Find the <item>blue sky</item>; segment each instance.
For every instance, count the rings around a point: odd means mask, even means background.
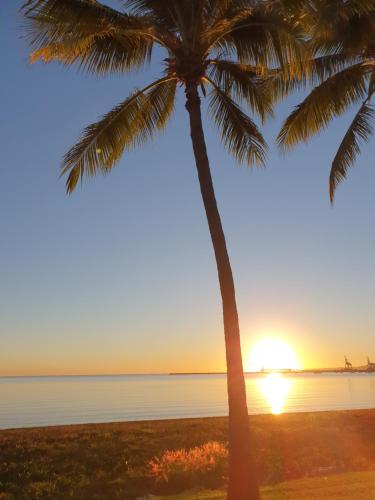
[[[81,74],[74,68],[27,63],[27,47],[21,36],[21,19],[15,11],[19,3],[6,0],[0,6],[0,41],[2,49],[1,105],[0,232],[0,374],[154,372],[223,369],[225,365],[220,300],[215,265],[194,164],[182,91],[170,126],[151,143],[124,156],[110,176],[90,180],[69,197],[65,195],[64,182],[59,176],[59,165],[64,152],[74,143],[83,128],[119,102],[136,86],[141,86],[160,74],[157,63],[141,74],[100,78]],[[374,335],[375,247],[375,169],[373,164],[375,141],[367,145],[347,181],[338,188],[334,208],[330,207],[327,188],[330,162],[352,115],[348,114],[308,144],[283,157],[278,154],[273,142],[283,119],[302,96],[293,96],[278,107],[276,118],[262,128],[271,146],[266,170],[241,168],[226,154],[209,119],[204,122],[210,162],[235,276],[245,359],[252,345],[265,335],[285,339],[298,354],[304,366],[341,365],[344,353],[356,364],[363,363],[367,353],[375,357]]]

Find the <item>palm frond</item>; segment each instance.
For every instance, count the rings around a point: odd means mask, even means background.
[[[205,2],[206,6],[206,10],[207,16],[210,20],[212,25],[218,19],[222,17],[227,13],[229,8],[231,4],[231,0],[208,0]]]
[[[289,73],[287,69],[283,68],[278,68],[276,69],[267,71],[264,83],[265,90],[270,97],[272,105],[275,104],[297,90],[305,89],[309,81],[302,75],[297,76],[293,73]]]
[[[153,42],[164,43],[162,36],[145,16],[132,16],[109,8],[99,3],[88,0],[32,0],[21,9],[26,18],[25,31],[29,44],[33,51],[32,60],[42,59],[47,62],[57,60],[65,64],[77,62],[86,70],[100,74],[111,71],[126,71],[140,66],[150,59]]]
[[[317,56],[306,63],[306,75],[313,84],[321,83],[328,78],[345,69],[361,62],[361,58],[354,56],[350,56],[346,54],[328,54],[330,55]]]
[[[125,0],[124,3],[127,9],[136,15],[143,15],[150,16],[153,20],[170,28],[176,28],[174,23],[175,19],[174,14],[174,7],[173,3],[169,0]]]
[[[235,55],[239,62],[269,68],[287,65],[290,61],[295,61],[294,68],[296,72],[302,66],[302,62],[311,56],[305,39],[305,35],[300,24],[286,17],[276,10],[269,9],[266,4],[256,3],[254,7],[243,11],[243,15],[237,20],[234,15],[234,21],[227,29],[223,29],[211,42],[209,47],[221,50],[225,53]]]
[[[294,65],[294,61],[277,68],[269,68],[261,66],[248,65],[218,58],[209,61],[212,69],[210,75],[219,86],[229,89],[235,100],[247,99],[251,110],[263,120],[268,116],[272,116],[272,109],[274,104],[296,90],[305,89],[311,83],[321,83],[328,77],[349,66],[351,62],[358,62],[358,58],[353,59],[341,54],[317,57],[304,61],[304,66],[302,70],[296,71]]]
[[[152,49],[152,40],[134,35],[129,37],[121,33],[109,32],[103,32],[81,38],[70,37],[61,42],[47,44],[32,52],[30,56],[30,61],[35,62],[41,60],[46,63],[56,61],[66,65],[77,63],[79,68],[90,73],[101,75],[109,73],[118,72],[122,73],[129,70],[135,69],[150,61]]]
[[[366,97],[367,93],[367,82],[368,76],[365,69],[360,63],[343,70],[335,75],[330,77],[318,86],[313,89],[303,102],[298,105],[285,121],[278,136],[278,143],[281,148],[291,148],[299,142],[305,142],[311,137],[326,127],[333,118],[339,116],[347,110],[349,106]]]
[[[272,5],[272,8],[278,8],[279,11],[285,12],[289,14],[301,13],[301,11],[305,10],[310,7],[311,1],[307,0],[272,0],[268,2]]]
[[[356,159],[360,153],[360,141],[364,142],[368,141],[373,132],[373,126],[371,122],[375,116],[375,111],[367,99],[359,109],[345,135],[339,147],[332,164],[329,181],[330,199],[333,203],[335,190],[339,183],[346,178],[348,169],[352,167]]]
[[[145,16],[135,16],[124,13],[111,8],[99,2],[90,0],[30,0],[21,6],[20,12],[28,19],[38,21],[45,24],[46,35],[58,38],[61,36],[71,34],[78,31],[83,34],[91,34],[96,31],[105,28],[115,29],[124,31],[128,30],[147,29],[151,27],[150,20]]]
[[[267,76],[266,83],[269,88],[269,94],[273,97],[273,101],[277,102],[291,93],[298,90],[304,90],[310,85],[316,85],[321,83],[330,77],[354,64],[358,64],[361,60],[357,57],[349,57],[343,54],[331,54],[312,58],[303,62],[303,66],[296,72],[294,68],[294,63],[293,61],[279,68],[265,70]]]
[[[345,11],[348,16],[367,14],[372,13],[375,8],[375,0],[348,0],[343,3],[343,7]]]
[[[139,15],[146,15],[150,17],[156,25],[165,27],[172,32],[178,33],[181,39],[186,39],[186,31],[190,29],[193,25],[193,18],[195,10],[195,2],[191,2],[191,0],[134,0],[128,0],[124,3],[130,10],[132,12]]]
[[[210,79],[205,78],[212,87],[212,91],[209,104],[209,111],[217,126],[224,144],[230,153],[240,162],[245,162],[251,167],[254,163],[262,167],[265,163],[265,158],[267,146],[263,137],[256,125],[240,108],[230,97],[227,93],[222,90]]]
[[[373,26],[373,13],[375,9],[375,0],[322,0],[321,1],[309,2],[308,15],[308,20],[305,26],[312,39],[311,41],[316,51],[322,54],[342,53],[359,55],[366,45],[371,44],[374,37]]]
[[[238,63],[228,60],[216,59],[211,61],[210,67],[211,71],[210,77],[213,79],[217,86],[230,93],[236,101],[245,100],[251,111],[259,116],[262,121],[273,114],[273,98],[266,83],[266,77],[261,75],[259,70],[253,66]]]
[[[164,128],[173,110],[176,87],[176,79],[165,77],[134,93],[108,113],[102,119],[86,128],[78,142],[68,151],[64,158],[62,168],[62,175],[68,174],[66,185],[68,192],[72,192],[76,186],[77,182],[85,176],[94,176],[97,172],[108,173],[124,151],[151,138],[156,130],[160,130]]]
[[[245,20],[249,21],[252,11],[250,8],[245,8],[240,10],[236,9],[233,13],[231,8],[229,7],[216,18],[214,17],[207,27],[202,33],[201,37],[203,46],[205,46],[208,54],[217,43],[222,49],[225,45],[221,43],[221,40],[226,38],[234,29],[238,29],[238,26],[241,21]],[[233,46],[230,50],[233,51]]]

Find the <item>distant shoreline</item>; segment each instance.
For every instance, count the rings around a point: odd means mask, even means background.
[[[143,373],[128,373],[106,374],[56,374],[34,375],[0,375],[0,379],[38,378],[53,378],[96,377],[115,377],[130,376],[134,377],[141,376],[177,376],[200,375],[226,375],[226,371],[220,371],[216,372],[175,372]],[[279,369],[259,371],[258,372],[246,371],[244,375],[266,375],[275,373],[278,374],[292,375],[299,374],[327,374],[331,373],[348,374],[362,373],[367,374],[371,374],[375,373],[375,369],[368,369],[365,367],[358,367],[350,370],[341,368],[327,368],[307,369],[297,370]]]
[[[245,372],[245,375],[257,375],[280,374],[284,374],[288,375],[293,374],[313,374],[342,373],[346,374],[357,373],[375,373],[375,369],[359,368],[354,368],[350,370],[346,369],[338,368],[326,368],[322,369],[315,369],[295,370],[281,369],[267,370],[255,372]],[[226,375],[226,372],[170,372],[169,375],[173,376],[200,375]]]

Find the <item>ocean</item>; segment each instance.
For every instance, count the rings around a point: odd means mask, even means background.
[[[145,420],[228,415],[226,396],[226,375],[216,374],[212,375],[137,375],[91,376],[23,377],[0,377],[0,429],[68,424],[139,420]],[[375,373],[362,373],[274,374],[246,374],[246,383],[249,414],[319,411],[330,410],[375,408]]]

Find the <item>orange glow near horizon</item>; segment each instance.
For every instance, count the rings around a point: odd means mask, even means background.
[[[267,337],[258,341],[251,350],[245,365],[246,370],[256,372],[264,370],[291,369],[300,369],[300,363],[294,350],[290,347],[288,343],[279,339]]]

